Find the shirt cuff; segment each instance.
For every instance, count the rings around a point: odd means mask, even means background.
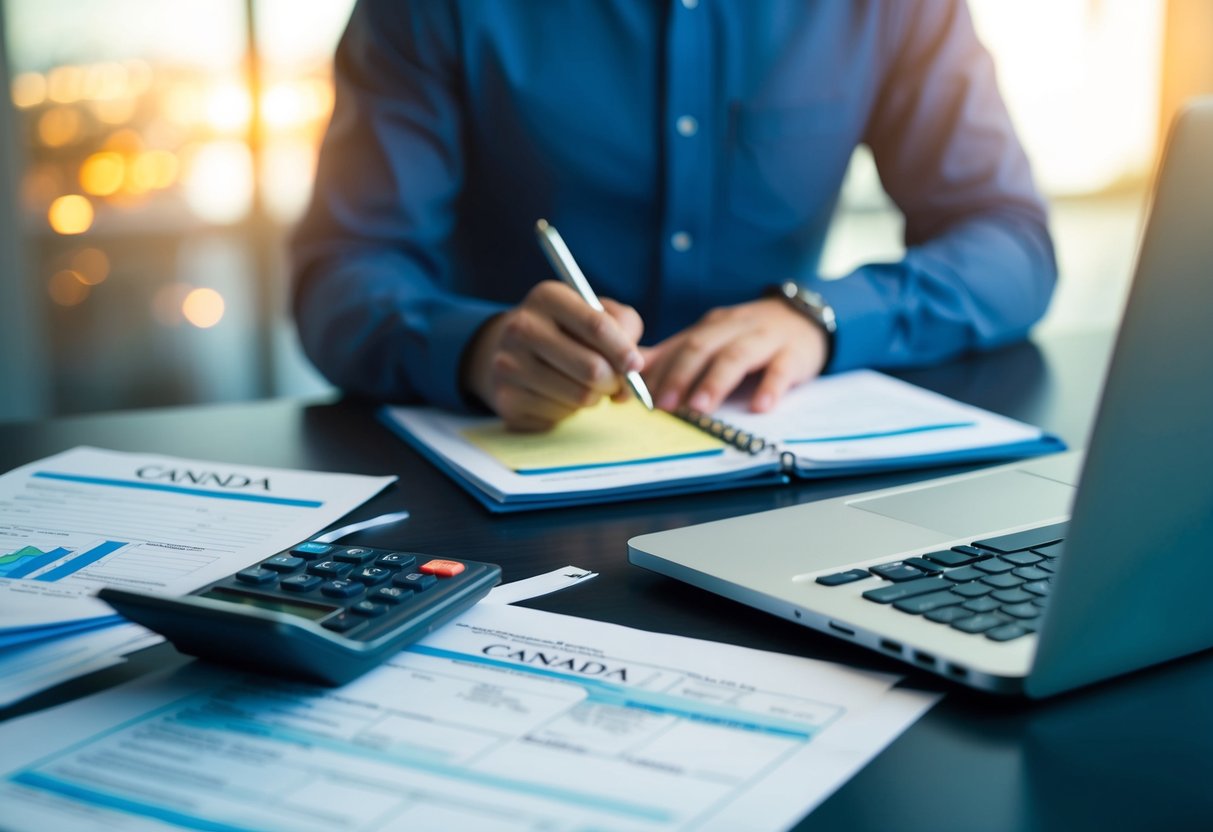
[[[429,311],[425,334],[414,359],[412,355],[405,359],[410,361],[409,373],[414,386],[426,402],[435,406],[452,410],[468,411],[470,404],[461,386],[460,372],[464,353],[476,332],[492,317],[504,311],[507,306],[462,297],[458,303],[448,303]]]
[[[882,269],[896,269],[897,266],[870,265],[860,268],[844,278],[813,281],[811,285],[834,310],[836,325],[832,356],[825,372],[836,372],[878,366],[888,357],[890,345],[894,343],[894,318],[887,304],[873,284],[871,272]]]

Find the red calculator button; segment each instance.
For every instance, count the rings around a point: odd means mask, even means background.
[[[456,561],[440,559],[433,559],[420,566],[419,571],[425,574],[429,574],[441,577],[452,577],[461,573],[465,568],[464,564]]]

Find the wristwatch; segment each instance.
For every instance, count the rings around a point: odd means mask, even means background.
[[[804,287],[792,280],[786,280],[769,288],[766,294],[780,297],[799,312],[819,326],[826,336],[827,344],[826,360],[823,366],[828,366],[833,354],[837,327],[835,312],[820,294]]]

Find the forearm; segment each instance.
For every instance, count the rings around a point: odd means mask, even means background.
[[[296,290],[295,311],[302,345],[309,358],[330,381],[350,392],[390,401],[420,401],[455,409],[466,406],[459,384],[459,368],[463,353],[475,332],[491,317],[503,309],[499,305],[440,291],[417,273],[417,265],[404,255],[378,253],[318,260],[305,270]]]
[[[1045,312],[1058,274],[1044,217],[1016,212],[983,214],[971,218],[918,245],[910,247],[901,262],[865,265],[841,280],[821,283],[820,290],[829,300],[838,318],[835,351],[829,370],[836,371],[869,366],[892,368],[932,363],[969,351],[992,348],[1021,338]]]

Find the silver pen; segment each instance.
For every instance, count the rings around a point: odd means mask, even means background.
[[[590,307],[601,312],[606,311],[560,235],[555,228],[544,219],[540,218],[536,222],[535,229],[540,245],[552,266],[563,281],[577,292]],[[640,374],[634,370],[625,374],[626,382],[641,403],[650,411],[654,409],[653,400]]]

